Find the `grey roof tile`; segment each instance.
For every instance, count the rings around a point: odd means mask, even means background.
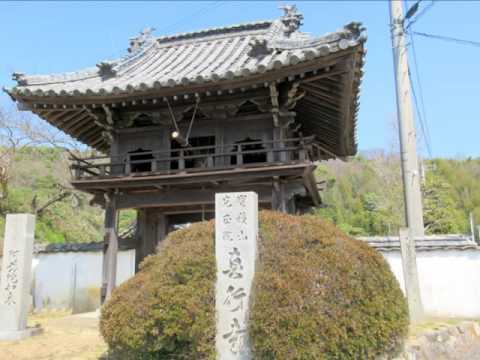
[[[454,250],[464,251],[465,250],[480,250],[480,248],[470,237],[463,235],[435,235],[416,239],[416,247],[417,251]],[[76,243],[54,244],[35,244],[34,252],[37,253],[76,252],[95,252],[102,251],[103,246],[103,242],[92,242],[90,243]],[[357,239],[366,242],[374,248],[382,252],[400,251],[400,247],[399,238],[394,236],[382,237],[376,236],[374,237],[358,237]],[[135,249],[135,242],[133,236],[135,229],[133,228],[126,232],[120,241],[119,247],[121,250]]]
[[[480,247],[470,237],[463,235],[432,235],[415,239],[416,249],[420,251],[447,250],[467,250],[471,249],[480,250]],[[400,251],[400,242],[398,236],[376,236],[374,237],[358,237],[357,239],[367,242],[371,246],[380,251]]]
[[[316,38],[300,32],[294,27],[294,32],[289,32],[285,22],[301,19],[295,8],[288,13],[275,21],[263,21],[170,36],[153,37],[150,30],[142,32],[139,37],[132,39],[130,53],[120,59],[99,62],[96,66],[84,70],[60,74],[42,75],[15,75],[18,85],[8,92],[12,94],[28,96],[70,96],[118,94],[140,92],[155,88],[182,86],[215,81],[239,79],[255,74],[276,70],[361,45],[365,39],[364,30],[359,23],[351,23],[335,32]],[[265,53],[257,54],[251,49],[259,45],[265,47]]]

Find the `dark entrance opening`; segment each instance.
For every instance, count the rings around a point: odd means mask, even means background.
[[[134,119],[132,127],[136,127],[135,128],[139,127],[143,127],[150,126],[154,125],[152,120],[150,116],[146,114],[140,114]]]
[[[154,159],[153,155],[151,154],[151,150],[145,150],[141,148],[136,149],[136,150],[129,152],[130,156],[131,168],[131,172],[150,172],[152,169],[152,159]]]
[[[184,159],[185,168],[200,168],[207,167],[208,155],[215,153],[215,136],[204,136],[200,137],[191,137],[189,140],[189,147],[184,147],[174,139],[171,142],[171,157],[179,157],[181,154],[180,149],[183,149],[183,155],[188,158]],[[179,169],[179,160],[172,160],[170,167],[172,170]]]
[[[232,152],[236,152],[239,150],[243,151],[248,151],[248,153],[243,154],[242,158],[243,160],[243,164],[258,163],[267,162],[267,155],[265,151],[265,148],[259,139],[252,139],[248,136],[246,139],[236,142],[236,144],[242,144],[233,146]],[[231,159],[231,165],[237,165],[237,156],[232,154]],[[248,144],[252,142],[254,144]],[[241,149],[238,148],[241,147]]]

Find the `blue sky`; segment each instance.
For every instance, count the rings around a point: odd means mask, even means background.
[[[17,71],[28,73],[44,73],[70,71],[96,64],[99,60],[115,58],[125,54],[129,39],[148,26],[156,27],[155,35],[159,35],[258,20],[275,18],[281,15],[278,6],[285,3],[277,1],[261,2],[245,2],[194,1],[186,2],[0,2],[0,86],[12,86],[11,73]],[[480,72],[478,66],[480,48],[418,37],[414,41],[423,90],[432,155],[436,157],[480,157]],[[393,66],[389,27],[389,10],[387,1],[302,2],[297,0],[296,4],[305,17],[302,31],[318,35],[335,30],[352,21],[362,21],[368,30],[367,54],[358,122],[358,141],[360,150],[392,149],[396,144],[395,115],[396,110],[393,77]],[[417,31],[479,41],[480,37],[480,2],[437,1],[412,27]],[[430,156],[419,128],[419,148],[424,157]],[[0,104],[5,105],[11,101],[2,92]]]

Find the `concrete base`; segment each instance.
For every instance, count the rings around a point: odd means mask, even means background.
[[[33,336],[37,335],[43,332],[43,329],[40,327],[31,327],[24,330],[14,331],[0,331],[0,341],[17,341]]]

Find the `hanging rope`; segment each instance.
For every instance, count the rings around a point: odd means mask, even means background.
[[[197,96],[196,102],[192,116],[189,126],[186,136],[186,139],[185,139],[188,146],[189,140],[189,139],[192,127],[197,111],[200,100],[199,96],[198,98]]]
[[[183,142],[182,146],[186,147],[189,146],[189,139],[193,125],[200,101],[200,97],[197,97],[193,113],[187,131],[186,137],[181,136],[181,132],[177,122],[173,111],[167,97],[166,100],[167,104],[171,118],[173,124],[177,133],[177,137],[176,135],[177,140],[183,140]]]
[[[171,115],[172,122],[174,126],[176,131],[179,133],[180,133],[180,131],[176,120],[173,112],[169,102],[167,97],[166,100],[170,115]]]

